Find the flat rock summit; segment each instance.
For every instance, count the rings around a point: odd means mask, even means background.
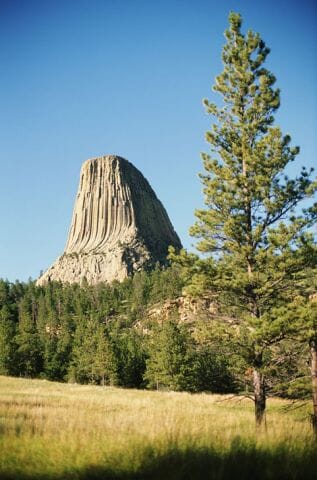
[[[37,280],[38,286],[52,280],[80,284],[85,277],[90,285],[105,281],[122,280],[135,271],[153,266],[157,262],[163,264],[166,260],[168,246],[172,245],[177,249],[181,248],[181,243],[161,202],[159,201],[149,183],[140,172],[128,161],[118,156],[109,155],[88,160],[82,165],[79,186],[67,242],[64,252],[46,272]]]

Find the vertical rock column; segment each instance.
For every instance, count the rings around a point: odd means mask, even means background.
[[[81,168],[79,187],[75,203],[72,220],[64,253],[37,281],[38,285],[54,280],[65,282],[81,282],[84,276],[91,285],[103,281],[110,282],[116,279],[120,281],[136,270],[149,267],[157,262],[162,263],[166,261],[167,248],[170,244],[177,248],[181,248],[181,244],[164,208],[146,179],[130,162],[120,157],[110,155],[86,161]]]

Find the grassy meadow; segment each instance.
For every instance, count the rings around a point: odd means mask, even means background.
[[[288,409],[289,402],[277,399],[268,400],[267,429],[255,434],[252,402],[227,396],[200,394],[139,391],[105,387],[55,383],[42,380],[34,380],[0,377],[0,479],[7,479],[152,479],[253,479],[272,479],[287,480],[316,478],[317,464],[317,448],[313,440],[309,422],[309,405],[295,409]]]

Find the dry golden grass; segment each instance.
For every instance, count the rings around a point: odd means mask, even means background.
[[[267,416],[267,431],[255,435],[253,405],[249,400],[238,401],[227,396],[126,390],[108,387],[84,386],[5,377],[0,377],[0,470],[3,478],[154,478],[213,478],[217,479],[230,478],[243,464],[243,470],[236,478],[305,478],[298,476],[305,471],[306,477],[317,467],[316,454],[308,418],[309,407],[285,412],[286,401],[275,399],[269,401]],[[253,472],[253,476],[248,476],[248,465]]]

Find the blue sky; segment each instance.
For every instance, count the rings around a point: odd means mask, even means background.
[[[0,214],[1,224],[0,247],[0,277],[11,281],[35,278],[62,253],[67,237],[82,161],[105,154],[118,154],[130,160],[146,177],[163,203],[185,247],[189,248],[193,242],[187,230],[194,221],[194,209],[202,205],[201,187],[197,175],[201,168],[200,151],[209,151],[203,135],[211,123],[202,106],[202,98],[217,99],[211,91],[214,77],[222,71],[221,52],[229,10],[241,12],[245,29],[257,30],[272,50],[265,65],[276,75],[282,102],[276,120],[284,133],[290,133],[294,144],[301,146],[301,153],[292,171],[297,173],[302,165],[313,166],[316,161],[316,137],[317,111],[316,8],[314,1],[269,0],[265,2],[196,0],[74,0],[64,1],[0,0]]]

